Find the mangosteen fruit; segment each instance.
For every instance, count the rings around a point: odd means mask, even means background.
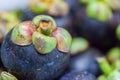
[[[78,25],[74,28],[76,28],[78,35],[84,37],[90,41],[91,45],[96,47],[104,51],[105,52],[113,46],[115,46],[116,42],[117,42],[115,34],[115,29],[118,24],[120,21],[119,17],[120,17],[119,11],[115,11],[110,7],[106,1],[107,0],[90,0],[92,1],[84,0],[79,0],[81,3],[82,4],[82,1],[85,1],[85,3],[86,4],[81,5],[75,13],[74,17],[75,21],[75,23]]]
[[[7,35],[3,41],[1,49],[1,58],[4,65],[8,70],[10,72],[16,76],[21,80],[52,80],[62,74],[67,67],[69,63],[70,53],[69,55],[69,50],[71,43],[72,39],[70,35],[66,30],[62,28],[58,28],[53,18],[49,16],[45,15],[40,15],[35,17],[34,17],[32,21],[26,21],[19,24],[14,27]]]
[[[70,61],[70,70],[73,71],[71,70],[82,71],[87,71],[97,76],[98,75],[102,72],[101,71],[98,64],[96,60],[96,57],[95,56],[99,54],[97,53],[101,53],[97,50],[92,48],[90,49],[88,49],[88,50],[78,54],[78,55],[73,56]]]

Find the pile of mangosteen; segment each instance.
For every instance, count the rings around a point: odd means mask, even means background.
[[[14,10],[10,11],[0,12],[0,80],[120,80],[120,5],[120,1],[116,0],[112,1],[113,0],[30,0],[27,8]]]

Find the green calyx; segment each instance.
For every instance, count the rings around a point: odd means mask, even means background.
[[[88,4],[86,9],[86,13],[88,17],[96,19],[100,21],[107,21],[111,19],[112,17],[112,11],[107,4],[101,1],[95,1],[97,2],[92,2]]]
[[[0,75],[0,80],[18,80],[16,77],[7,72],[3,71]]]
[[[85,50],[89,47],[89,44],[87,40],[81,37],[77,37],[79,38],[73,38],[70,51],[71,55],[75,55],[79,53],[80,52],[81,52]]]
[[[110,49],[107,54],[107,56],[108,60],[112,63],[115,63],[115,61],[120,59],[120,48],[119,47],[115,47],[111,49]]]
[[[42,2],[39,0],[32,0],[30,4],[29,3],[29,8],[30,8],[32,12],[39,14],[39,13],[43,13],[47,11],[48,5],[47,4]]]
[[[32,35],[35,29],[35,27],[32,23],[31,21],[26,21],[21,23],[17,25],[16,24],[16,28],[15,26],[14,28],[11,35],[11,39],[15,44],[23,46],[28,45],[32,43]]]
[[[29,9],[30,7],[31,11],[37,14],[44,13],[44,12],[48,12],[49,14],[49,9],[51,9],[54,4],[58,3],[65,2],[64,0],[33,0],[35,1],[32,0],[29,4]],[[64,5],[65,4],[61,5],[64,6]],[[59,5],[58,6],[59,8]],[[66,9],[66,6],[65,7]],[[58,8],[57,7],[57,9],[58,9]],[[63,10],[64,10],[64,9],[63,8]],[[58,12],[59,12],[59,11],[58,10]],[[65,10],[65,12],[66,12],[66,11]],[[51,12],[50,11],[50,13],[51,13]],[[63,11],[63,13],[64,13],[64,12]]]
[[[58,50],[59,50],[63,52],[69,52],[70,47],[72,38],[71,38],[70,34],[64,29],[62,28],[58,28],[57,29],[56,24],[53,18],[49,16],[45,15],[38,15],[40,16],[36,16],[32,21],[32,22],[30,21],[21,23],[14,28],[12,32],[11,39],[15,44],[23,46],[28,45],[30,45],[32,42],[34,46],[37,51],[42,54],[47,54],[54,50],[57,46]]]
[[[56,46],[57,41],[56,40],[54,37],[44,36],[46,35],[41,34],[38,32],[34,32],[32,36],[32,41],[34,45],[38,52],[43,54],[50,53]]]
[[[116,30],[116,35],[119,41],[120,39],[120,26],[119,24]]]
[[[45,15],[37,15],[39,16],[34,17],[32,21],[36,26],[39,26],[39,21],[42,20],[51,20],[53,23],[53,27],[56,27],[57,26],[56,23],[52,17]]]
[[[56,27],[57,26],[56,23],[52,17],[44,15],[42,15],[34,17],[34,19],[32,21],[35,26],[36,26],[37,30],[38,31],[43,34],[46,35],[50,36],[51,33]]]
[[[57,46],[58,50],[62,51],[63,52],[69,52],[70,50],[72,39],[71,35],[68,33],[69,32],[62,28],[58,28],[52,32],[52,36],[56,38],[57,40]]]

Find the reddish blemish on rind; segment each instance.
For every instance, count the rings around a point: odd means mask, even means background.
[[[22,25],[29,26],[29,28],[25,27],[27,28],[25,29],[28,35],[32,36],[33,32],[36,30],[35,27],[31,21],[27,21],[22,23],[24,24]]]

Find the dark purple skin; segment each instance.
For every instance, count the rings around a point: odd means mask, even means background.
[[[116,40],[115,31],[116,27],[120,21],[119,17],[120,17],[119,13],[115,13],[114,11],[113,16],[114,16],[110,21],[104,22],[99,21],[95,19],[90,18],[86,15],[85,11],[85,7],[83,5],[80,9],[79,8],[77,12],[76,10],[76,14],[74,16],[77,27],[76,27],[78,35],[84,37],[90,41],[91,45],[96,47],[104,51],[106,51],[112,47],[113,46],[115,46],[116,42],[117,38]]]
[[[79,0],[64,0],[69,4],[70,10],[70,14],[74,14],[74,12],[76,12],[79,8],[80,7]]]
[[[13,43],[10,38],[11,37],[11,33],[12,32],[8,33],[6,37],[3,41],[1,52],[1,58],[4,65],[8,70],[9,71],[15,75],[21,80],[52,80],[62,74],[67,67],[69,63],[70,54],[68,53],[64,53],[57,50],[59,49],[55,48],[51,53],[44,55],[43,55],[37,52],[34,48],[32,44],[27,46],[20,46]]]
[[[73,56],[70,61],[70,70],[73,71],[71,70],[82,71],[87,71],[97,76],[101,73],[101,71],[99,67],[99,65],[96,60],[95,58],[101,55],[99,51],[93,48],[92,48],[90,49],[89,49],[86,51],[77,55]]]
[[[85,71],[81,72],[77,71],[72,71],[68,73],[63,76],[60,80],[96,80],[95,76],[92,74]]]

